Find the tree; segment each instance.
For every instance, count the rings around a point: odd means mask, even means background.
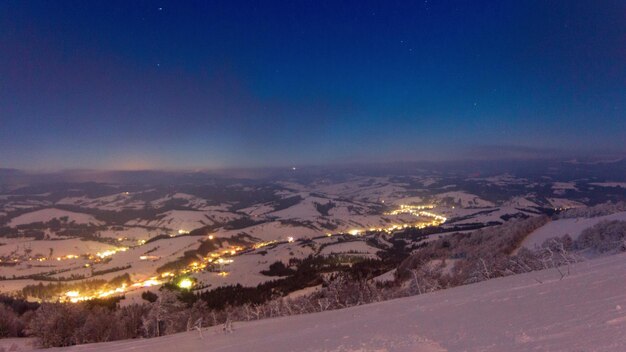
[[[186,324],[186,320],[184,316],[184,304],[178,300],[176,294],[169,290],[162,290],[156,302],[152,303],[148,314],[144,317],[143,322],[144,331],[148,337],[152,337],[165,335],[185,330]]]

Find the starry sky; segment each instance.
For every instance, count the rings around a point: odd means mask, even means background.
[[[279,166],[422,160],[450,160],[479,158],[532,158],[625,153],[626,145],[626,1],[480,1],[363,1],[181,1],[47,1],[5,0],[0,3],[0,168],[45,169],[83,168],[104,169],[170,169]]]

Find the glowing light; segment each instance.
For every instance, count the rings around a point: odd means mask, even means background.
[[[111,250],[107,250],[103,252],[98,252],[97,251],[96,256],[102,259],[113,255],[121,251],[126,251],[129,249],[125,247],[121,247]]]
[[[115,251],[111,250],[106,250],[108,251],[100,252],[96,253],[97,256],[101,258],[103,258],[114,255],[115,253]]]
[[[356,236],[360,234],[360,231],[356,229],[352,229],[354,230],[350,230],[349,233],[350,234],[354,236]]]
[[[291,243],[295,241],[294,237],[290,236],[288,238],[287,236],[287,240],[290,244]]]
[[[254,250],[255,249],[258,249],[263,247],[268,246],[277,242],[278,241],[273,240],[272,241],[262,242],[257,243],[253,245]]]
[[[145,281],[141,284],[143,287],[147,287],[156,286],[161,284],[162,283],[155,279],[150,279]]]
[[[183,289],[189,289],[193,286],[193,282],[192,280],[188,278],[184,278],[178,283],[178,287],[182,288]]]
[[[213,240],[214,238],[214,236],[213,235],[209,235],[208,238],[209,240]]]
[[[446,222],[447,218],[443,216],[424,210],[427,209],[432,209],[436,206],[432,205],[408,205],[402,204],[399,209],[397,209],[386,214],[387,215],[394,215],[407,214],[412,215],[418,217],[429,217],[433,219],[431,222],[424,223],[420,223],[413,225],[406,224],[400,225],[394,225],[386,230],[386,232],[392,232],[397,229],[403,228],[414,227],[422,229],[428,226],[437,226],[442,224]]]

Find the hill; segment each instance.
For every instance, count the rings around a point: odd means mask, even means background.
[[[517,351],[622,351],[626,341],[626,295],[623,284],[626,279],[626,253],[600,259],[574,264],[570,275],[560,280],[560,275],[553,269],[496,279],[427,294],[334,311],[250,322],[235,322],[231,333],[224,332],[222,327],[215,327],[202,331],[202,339],[197,331],[144,340],[129,340],[59,349],[54,351],[167,351],[174,345],[179,352],[201,350],[224,351]]]

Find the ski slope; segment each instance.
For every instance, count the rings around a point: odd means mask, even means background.
[[[138,351],[165,352],[175,348],[177,352],[205,350],[210,351],[490,351],[623,351],[626,344],[626,291],[626,253],[573,265],[569,276],[559,281],[560,276],[554,269],[497,279],[427,294],[335,311],[249,322],[235,322],[233,333],[224,333],[221,327],[214,327],[203,331],[203,339],[196,331],[151,339],[129,340],[56,349],[51,349],[58,351]]]

